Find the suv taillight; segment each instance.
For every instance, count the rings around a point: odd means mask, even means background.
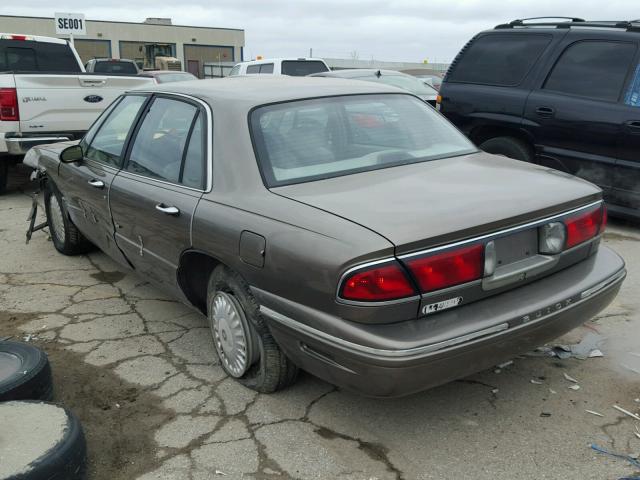
[[[484,245],[474,245],[421,257],[407,259],[404,262],[416,279],[422,292],[425,293],[481,279],[484,274]]]
[[[395,261],[369,267],[365,267],[349,274],[343,281],[340,292],[340,297],[347,300],[360,301],[386,301],[399,299],[415,295],[416,291],[401,265]]]
[[[570,248],[585,242],[591,239],[604,231],[606,220],[606,207],[602,205],[586,212],[569,217],[564,222],[567,230],[566,249]]]
[[[17,90],[14,88],[0,88],[0,121],[19,121],[19,112],[17,96]]]

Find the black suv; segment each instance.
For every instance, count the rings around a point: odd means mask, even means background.
[[[594,22],[573,18],[558,22],[542,22],[538,18],[514,21],[477,34],[459,53],[447,73],[440,91],[439,109],[483,150],[547,166],[584,178],[602,187],[612,214],[640,219],[640,21],[624,22]]]

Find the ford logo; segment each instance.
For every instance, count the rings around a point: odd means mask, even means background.
[[[103,99],[104,98],[98,95],[89,95],[85,97],[84,96],[84,101],[91,103],[98,103],[102,101]]]

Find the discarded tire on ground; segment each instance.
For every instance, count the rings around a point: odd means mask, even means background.
[[[80,423],[75,415],[63,407],[50,403],[31,401],[13,401],[0,403],[0,424],[3,428],[0,432],[0,480],[84,480],[86,467],[86,443]]]
[[[6,341],[0,343],[0,401],[17,400],[51,400],[53,392],[51,370],[46,353],[36,347],[22,343]]]

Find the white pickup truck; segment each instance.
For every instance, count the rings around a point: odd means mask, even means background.
[[[6,187],[9,164],[19,162],[28,149],[35,145],[80,138],[98,116],[114,99],[127,90],[154,83],[153,77],[110,75],[86,73],[77,52],[66,40],[39,36],[0,33],[0,194]]]

